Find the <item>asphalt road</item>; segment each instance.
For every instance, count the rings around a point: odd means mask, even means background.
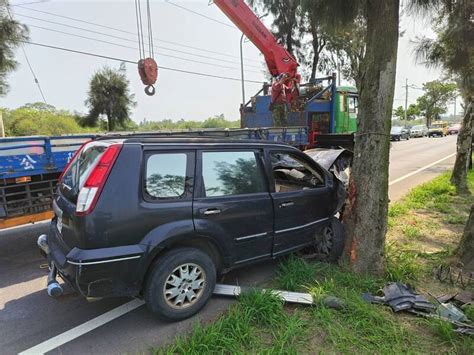
[[[36,236],[47,232],[47,223],[41,223],[0,231],[0,354],[15,354],[29,349],[54,337],[61,344],[66,337],[65,332],[71,330],[68,334],[74,337],[84,323],[93,320],[96,325],[102,324],[101,320],[95,318],[109,311],[113,314],[117,307],[130,301],[130,299],[106,299],[90,303],[74,294],[71,290],[66,288],[66,294],[58,299],[49,298],[45,290],[47,269],[43,267],[44,259],[39,255],[36,245]],[[153,317],[143,305],[83,335],[52,349],[49,353],[87,354],[136,353],[148,352],[152,346],[156,346],[171,342],[176,335],[182,335],[189,331],[199,318],[202,322],[210,322],[234,301],[228,298],[214,297],[196,317],[177,323],[165,323]],[[455,153],[455,137],[421,138],[392,143],[390,163],[390,199],[397,200],[412,187],[430,179],[453,165],[454,156],[431,166],[434,163]],[[252,266],[226,276],[224,282],[243,285],[258,285],[271,278],[275,270],[274,263],[265,263]]]

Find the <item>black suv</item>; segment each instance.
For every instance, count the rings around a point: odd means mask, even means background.
[[[191,316],[203,307],[213,292],[217,276],[242,265],[279,256],[306,247],[316,247],[318,252],[333,260],[343,252],[343,232],[341,224],[334,216],[341,209],[345,196],[344,187],[331,174],[302,152],[287,145],[267,142],[208,138],[152,138],[144,136],[104,137],[85,144],[76,154],[61,176],[53,205],[55,216],[52,221],[49,235],[40,236],[38,243],[49,259],[48,293],[53,296],[63,292],[56,280],[57,273],[84,297],[133,296],[143,297],[151,311],[170,320],[178,320]]]

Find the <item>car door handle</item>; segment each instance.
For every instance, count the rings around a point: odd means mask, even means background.
[[[205,210],[203,214],[207,216],[213,215],[217,215],[221,213],[222,212],[221,210],[216,208],[211,208],[213,209],[209,209]]]
[[[283,203],[279,204],[279,208],[283,208],[290,207],[294,205],[294,202],[292,201],[284,201],[286,202],[281,202]]]

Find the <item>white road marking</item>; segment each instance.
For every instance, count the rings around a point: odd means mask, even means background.
[[[414,171],[410,173],[396,179],[390,182],[389,181],[389,186],[393,185],[421,172],[432,167],[433,166],[438,164],[443,161],[448,159],[456,155],[456,153],[453,153],[443,158],[425,166]]]
[[[24,224],[16,226],[5,228],[0,230],[0,233],[8,232],[13,230],[27,227],[32,226],[38,225],[42,225],[50,222],[52,220],[50,219],[46,219],[48,220],[37,221],[33,223]]]
[[[139,299],[135,299],[109,311],[78,326],[67,331],[41,343],[18,354],[20,355],[44,354],[95,329],[145,304],[145,302]],[[456,152],[414,171],[401,177],[389,182],[389,186],[393,185],[425,170],[435,165],[456,155]]]
[[[127,313],[143,305],[144,301],[138,299],[134,299],[101,315],[86,322],[65,332],[43,342],[18,354],[21,355],[44,354],[58,347],[83,335]]]

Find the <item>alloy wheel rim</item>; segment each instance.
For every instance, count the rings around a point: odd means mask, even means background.
[[[204,270],[199,265],[192,263],[186,263],[175,268],[168,276],[163,287],[164,299],[169,306],[175,309],[182,309],[187,308],[195,304],[201,297],[205,288],[206,276]]]
[[[333,232],[332,228],[326,227],[325,227],[322,234],[323,237],[321,241],[318,246],[318,252],[328,255],[329,255],[333,245],[334,232]]]

